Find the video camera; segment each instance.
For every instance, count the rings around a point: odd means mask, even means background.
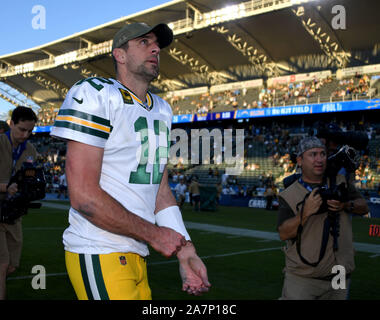
[[[12,176],[8,184],[8,186],[14,183],[18,185],[18,190],[16,194],[12,196],[9,196],[1,202],[0,221],[2,223],[13,224],[16,219],[26,214],[29,208],[40,208],[42,203],[32,203],[32,201],[40,200],[45,197],[45,192],[46,182],[43,170],[44,169],[35,167],[32,163],[24,162],[20,170],[17,171],[15,175]]]
[[[320,188],[319,191],[323,199],[323,203],[320,209],[320,212],[327,212],[327,200],[337,200],[341,202],[348,202],[348,190],[345,184],[336,185],[336,177],[339,171],[343,168],[346,170],[347,174],[353,173],[359,166],[360,156],[357,150],[366,150],[369,140],[366,133],[353,131],[343,132],[335,123],[331,123],[325,126],[322,125],[316,134],[318,138],[324,138],[328,144],[329,140],[335,142],[338,146],[335,153],[329,156],[327,160],[327,166],[325,175],[330,181],[330,188]]]

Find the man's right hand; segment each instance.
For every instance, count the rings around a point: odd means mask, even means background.
[[[150,244],[152,248],[166,257],[170,257],[180,251],[182,247],[186,245],[187,242],[183,235],[177,232],[172,229],[165,227],[157,227],[158,229],[157,236],[152,240]]]
[[[319,209],[322,204],[322,198],[318,192],[318,188],[316,188],[312,190],[305,202],[304,212],[304,216],[307,217],[308,217],[318,212]]]

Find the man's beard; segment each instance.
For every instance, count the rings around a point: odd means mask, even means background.
[[[159,73],[159,67],[158,65],[152,69],[147,68],[144,64],[141,64],[137,69],[137,74],[141,76],[143,78],[149,83],[158,77]]]

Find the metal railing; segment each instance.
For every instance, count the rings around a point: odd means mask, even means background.
[[[224,8],[204,13],[196,13],[194,19],[189,17],[169,23],[175,35],[182,34],[197,29],[205,28],[211,25],[259,14],[266,12],[291,6],[298,3],[308,2],[310,0],[252,0]],[[112,49],[112,39],[86,48],[71,51],[59,56],[52,56],[46,59],[38,60],[19,65],[13,66],[9,65],[4,68],[0,68],[0,77],[7,77],[30,72],[40,71],[56,67],[60,65],[82,61],[97,56],[110,53]]]
[[[112,39],[89,47],[76,50],[54,57],[52,56],[46,59],[38,60],[24,64],[13,66],[8,66],[5,68],[0,68],[0,77],[7,77],[25,73],[40,71],[48,69],[54,68],[60,65],[64,65],[85,60],[93,57],[110,53],[112,49]]]

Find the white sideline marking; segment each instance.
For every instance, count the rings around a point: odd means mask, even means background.
[[[238,235],[248,237],[258,238],[266,240],[276,240],[281,241],[277,232],[270,232],[239,228],[230,227],[207,224],[192,222],[185,222],[185,226],[190,229],[203,230],[213,231],[213,232],[231,235]],[[380,254],[380,245],[375,244],[363,243],[354,242],[354,247],[357,251],[376,254]]]
[[[234,236],[241,236],[257,238],[265,240],[273,240],[280,241],[278,233],[274,232],[261,231],[248,229],[222,226],[200,223],[184,221],[186,228],[204,231],[220,233],[229,235]],[[354,247],[356,251],[362,252],[371,253],[380,255],[380,245],[374,244],[362,243],[354,242]],[[59,230],[62,228],[25,228],[25,230]]]

